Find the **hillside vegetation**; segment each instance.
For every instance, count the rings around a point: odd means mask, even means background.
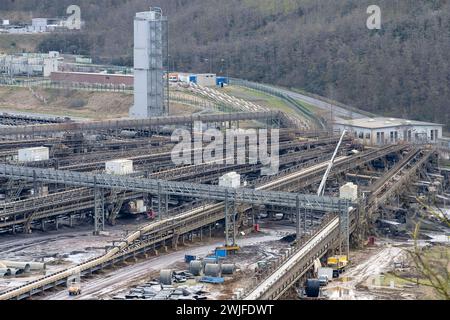
[[[170,19],[170,65],[178,70],[212,71],[252,80],[299,88],[375,113],[445,123],[450,129],[450,0],[379,0],[375,2],[382,8],[382,30],[370,30],[366,29],[367,9],[374,1],[354,0],[155,0],[150,2],[142,0],[104,0],[98,1],[52,0],[16,0],[2,2],[0,18],[11,13],[32,11],[34,16],[62,16],[69,4],[76,3],[81,6],[83,18],[86,22],[86,32],[81,35],[65,35],[56,41],[45,40],[37,47],[44,51],[51,48],[72,52],[87,52],[94,55],[98,61],[128,64],[132,64],[133,28],[132,20],[135,12],[147,9],[149,4],[161,6]]]

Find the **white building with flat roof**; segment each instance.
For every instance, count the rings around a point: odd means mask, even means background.
[[[345,129],[363,144],[371,146],[379,145],[394,144],[401,142],[418,143],[429,143],[436,144],[442,137],[443,129],[443,125],[434,123],[409,120],[403,119],[379,117],[377,118],[365,118],[349,120],[337,120],[334,124],[334,129],[341,132]]]
[[[46,18],[33,18],[32,20],[32,24],[31,28],[33,32],[47,32],[48,23],[48,19]]]

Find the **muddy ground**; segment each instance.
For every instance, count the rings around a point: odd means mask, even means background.
[[[375,246],[353,251],[350,254],[351,265],[344,274],[338,279],[333,280],[323,291],[323,295],[328,299],[335,300],[419,300],[438,299],[440,298],[434,290],[427,286],[414,283],[414,277],[410,278],[412,274],[416,274],[414,264],[408,251],[413,250],[415,245],[410,241],[404,241],[380,240]],[[439,246],[431,245],[430,250],[440,250],[443,248],[449,253],[450,247],[444,244]]]
[[[82,281],[82,295],[77,297],[69,297],[66,290],[45,294],[34,299],[57,300],[75,299],[80,300],[108,300],[118,297],[124,297],[130,289],[155,279],[159,279],[159,273],[161,269],[171,269],[177,271],[188,270],[188,265],[183,261],[186,254],[204,257],[213,252],[215,248],[223,245],[223,237],[214,237],[202,241],[186,242],[184,246],[180,246],[176,252],[171,249],[166,253],[162,253],[158,256],[150,256],[146,259],[140,259],[135,262],[119,266],[106,272],[100,273]],[[236,263],[238,269],[235,275],[226,278],[224,285],[205,285],[205,290],[209,292],[208,299],[230,299],[236,288],[244,288],[253,273],[257,262],[273,252],[275,257],[287,244],[279,241],[284,235],[276,231],[267,230],[238,240],[241,249],[238,254],[228,257],[224,262],[229,263]],[[200,285],[195,281],[190,281],[187,285],[196,286]]]
[[[387,299],[410,300],[439,298],[433,290],[424,285],[417,285],[410,281],[405,281],[402,276],[410,277],[412,263],[407,251],[413,248],[414,242],[406,240],[378,239],[375,246],[351,251],[350,258],[351,264],[343,275],[329,284],[323,291],[323,298],[337,300],[372,300]],[[93,236],[91,226],[80,226],[76,229],[64,228],[57,231],[27,235],[3,236],[0,244],[1,258],[19,261],[45,261],[48,267],[45,273],[35,273],[22,277],[0,278],[0,291],[8,288],[15,287],[43,276],[69,267],[104,253],[106,245],[123,237],[127,231],[136,229],[149,222],[142,218],[135,221],[121,221],[119,225],[108,228],[109,234],[101,237]],[[184,261],[184,256],[188,254],[203,257],[213,252],[215,248],[223,245],[223,235],[217,234],[210,239],[205,237],[202,241],[187,242],[176,251],[170,250],[157,256],[140,257],[135,261],[126,262],[82,280],[82,295],[75,298],[69,297],[66,289],[60,288],[32,298],[51,300],[80,299],[95,300],[99,299],[106,300],[122,297],[132,288],[158,278],[160,270],[169,268],[178,271],[188,270],[188,266]],[[205,289],[208,293],[208,299],[230,299],[238,289],[248,287],[259,262],[275,259],[291,244],[279,240],[294,232],[295,226],[288,223],[274,223],[263,223],[262,233],[248,235],[237,240],[242,249],[237,254],[229,256],[225,263],[235,263],[238,269],[232,277],[226,277],[223,285],[205,285]],[[439,263],[444,263],[444,258],[450,256],[450,247],[448,242],[439,245],[447,250],[447,256],[431,250],[431,255]],[[429,245],[431,249],[438,247],[430,241],[422,241],[420,245]],[[191,281],[187,285],[198,286],[197,281]]]

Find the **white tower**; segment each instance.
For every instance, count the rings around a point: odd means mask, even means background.
[[[152,8],[150,11],[137,13],[134,22],[134,105],[130,110],[130,117],[135,118],[145,118],[163,116],[165,112],[164,82],[163,77],[164,73],[163,64],[164,49],[166,45],[163,35],[164,31],[167,26],[167,18],[163,16],[160,8]]]

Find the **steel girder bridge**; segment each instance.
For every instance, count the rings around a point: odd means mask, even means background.
[[[33,168],[9,165],[0,165],[0,177],[16,180],[20,180],[68,185],[80,187],[88,187],[96,189],[104,189],[127,190],[152,194],[177,196],[222,201],[226,201],[233,200],[237,202],[259,205],[269,205],[296,208],[300,202],[301,208],[307,208],[320,211],[329,212],[341,211],[350,205],[349,201],[331,197],[320,197],[313,195],[298,194],[283,192],[260,191],[252,189],[240,188],[236,189],[217,186],[151,179],[136,178],[103,174],[94,174],[48,169]]]
[[[235,188],[226,188],[218,186],[161,180],[127,177],[102,174],[94,174],[48,169],[44,169],[5,165],[0,165],[0,176],[11,180],[30,181],[34,184],[41,183],[47,183],[67,185],[78,187],[94,188],[94,233],[97,234],[104,229],[106,217],[105,208],[105,189],[131,191],[157,195],[159,204],[166,203],[169,196],[176,196],[226,202],[224,216],[227,227],[227,234],[234,228],[233,220],[234,212],[237,203],[242,203],[256,205],[269,205],[273,206],[295,208],[298,216],[296,220],[300,221],[300,213],[302,209],[326,212],[344,212],[351,205],[349,201],[331,197],[322,197],[311,195],[272,191],[264,191],[256,189]],[[298,233],[301,227],[297,224]],[[160,207],[157,212],[162,212]],[[227,236],[227,244],[230,237]]]

